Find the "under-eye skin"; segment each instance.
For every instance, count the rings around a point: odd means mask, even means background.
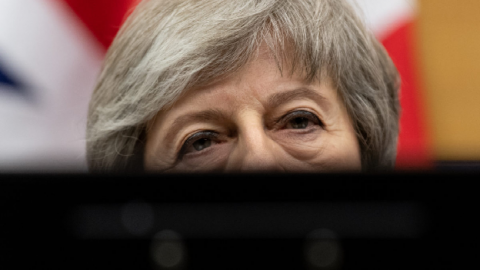
[[[213,145],[219,143],[219,136],[217,132],[211,131],[202,131],[194,134],[187,138],[183,144],[178,154],[178,160],[182,160],[183,157],[188,154],[193,154],[205,151]]]

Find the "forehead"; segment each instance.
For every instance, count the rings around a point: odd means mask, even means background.
[[[323,78],[321,82],[319,80],[307,81],[303,72],[296,71],[292,72],[293,65],[289,57],[279,57],[280,54],[274,54],[270,48],[264,43],[252,57],[250,61],[243,67],[236,72],[222,76],[213,83],[197,87],[193,87],[187,90],[171,109],[175,111],[175,109],[188,104],[188,107],[196,105],[204,105],[212,103],[218,107],[224,106],[229,107],[233,103],[250,102],[262,102],[268,97],[276,93],[306,86],[312,86],[321,93],[320,94],[330,98],[335,99],[337,93],[328,77]]]

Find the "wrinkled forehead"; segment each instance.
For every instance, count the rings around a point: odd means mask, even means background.
[[[202,82],[186,90],[187,93],[192,88],[204,88],[218,83],[224,81],[233,76],[243,73],[253,65],[261,65],[262,63],[269,66],[275,65],[281,77],[288,79],[295,79],[307,83],[324,83],[331,85],[332,81],[328,74],[328,67],[318,67],[316,71],[316,76],[309,75],[309,69],[312,65],[310,59],[305,59],[299,56],[298,50],[292,41],[286,38],[282,40],[274,40],[267,37],[252,50],[246,61],[239,61],[232,64],[233,68],[230,70],[225,70],[221,71],[216,74],[208,74],[210,68],[208,67],[198,73],[198,80]],[[256,70],[262,72],[261,68]],[[306,65],[310,65],[308,69]]]
[[[329,77],[324,77],[321,81],[315,80],[309,82],[306,78],[305,73],[298,69],[291,71],[293,67],[290,57],[279,58],[268,45],[264,43],[258,49],[247,63],[237,71],[221,76],[205,85],[198,85],[186,90],[182,97],[177,100],[173,106],[162,112],[173,111],[180,112],[183,110],[201,106],[224,108],[226,111],[238,109],[237,105],[247,103],[249,106],[259,102],[264,103],[269,97],[276,96],[283,92],[293,91],[295,89],[302,93],[302,96],[311,97],[308,93],[312,91],[300,91],[307,89],[316,89],[322,97],[343,104],[338,98],[337,93]],[[211,103],[212,99],[216,101]],[[269,108],[274,106],[265,106]]]

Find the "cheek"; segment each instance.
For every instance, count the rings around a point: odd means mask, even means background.
[[[361,163],[360,152],[356,138],[350,138],[349,136],[341,139],[334,137],[330,140],[324,145],[322,153],[315,158],[313,162],[327,168],[332,171],[361,171]]]
[[[274,134],[274,139],[282,148],[288,155],[297,160],[304,161],[309,161],[314,159],[321,155],[323,151],[325,141],[324,137],[327,133],[319,127],[314,127],[316,128],[306,131],[282,130]]]
[[[145,171],[163,171],[169,168],[171,168],[175,161],[176,156],[172,155],[166,153],[169,151],[156,150],[156,152],[153,147],[149,144],[147,139],[147,143],[144,149],[144,167]],[[164,153],[160,156],[159,153]]]
[[[334,133],[329,133],[324,130],[302,135],[298,139],[298,135],[291,134],[282,136],[277,141],[287,154],[284,160],[285,164],[294,170],[307,171],[354,171],[361,170],[361,161],[359,148],[355,137],[348,134],[341,135]]]

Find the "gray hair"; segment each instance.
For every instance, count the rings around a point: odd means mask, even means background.
[[[144,0],[138,6],[120,30],[109,50],[90,103],[87,128],[87,159],[91,170],[108,171],[119,168],[125,168],[142,159],[143,152],[142,147],[147,124],[159,111],[168,109],[188,88],[208,83],[239,70],[257,53],[260,45],[265,42],[275,55],[280,70],[285,72],[284,60],[289,59],[291,71],[302,71],[306,80],[322,80],[326,75],[332,80],[343,101],[352,120],[361,150],[362,166],[365,170],[393,167],[396,155],[400,106],[398,98],[399,78],[397,71],[384,49],[364,24],[352,6],[345,0],[196,0]]]

